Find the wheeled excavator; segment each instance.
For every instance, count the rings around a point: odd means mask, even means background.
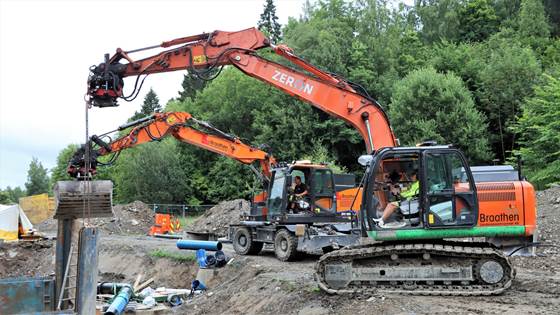
[[[534,187],[520,176],[503,176],[497,171],[487,183],[475,179],[484,177],[480,173],[492,173],[493,168],[472,172],[464,154],[452,145],[429,144],[413,147],[399,147],[383,108],[358,85],[320,69],[297,57],[289,47],[282,45],[274,46],[258,29],[251,28],[235,32],[218,31],[166,41],[159,45],[128,51],[120,49],[111,57],[105,54],[105,62],[92,67],[88,83],[89,103],[99,107],[117,106],[117,98],[129,99],[123,92],[124,77],[136,76],[133,96],[142,84],[141,77],[154,73],[185,70],[204,78],[220,67],[230,65],[249,75],[300,99],[354,127],[364,139],[367,154],[357,159],[366,171],[354,199],[358,206],[358,215],[361,244],[325,253],[317,263],[315,276],[320,288],[329,293],[364,292],[391,292],[430,295],[484,295],[499,294],[511,286],[516,271],[500,247],[506,244],[523,246],[529,244],[537,229]],[[300,246],[300,241],[313,233],[306,225],[298,225],[294,233],[286,227],[270,232],[286,210],[285,197],[291,182],[291,173],[271,171],[268,194],[266,222],[247,217],[243,233],[237,234],[245,243],[246,253],[256,253],[263,243],[273,243],[289,260]],[[419,185],[416,209],[401,209],[400,225],[393,227],[389,224],[382,227],[377,223],[388,203],[394,202],[393,186],[410,186],[411,173],[417,173]],[[294,68],[268,60],[255,52],[266,47],[298,68]],[[133,60],[130,54],[155,47],[168,49],[144,59]]]
[[[250,234],[255,222],[275,221],[274,228],[267,224],[273,240],[276,231],[295,229],[297,224],[306,225],[316,231],[315,235],[310,236],[300,242],[300,251],[318,254],[327,246],[347,246],[357,242],[357,236],[349,237],[351,225],[352,211],[351,202],[343,198],[337,199],[337,195],[352,196],[355,188],[341,187],[339,177],[348,174],[334,174],[327,164],[314,164],[309,161],[295,161],[291,163],[280,163],[270,154],[258,148],[245,144],[237,137],[216,128],[209,123],[195,118],[188,112],[166,112],[158,113],[121,125],[115,130],[105,133],[100,136],[92,135],[90,141],[75,152],[68,164],[67,173],[74,178],[87,179],[97,173],[98,165],[111,165],[122,151],[148,142],[159,141],[171,136],[180,141],[227,157],[249,166],[261,183],[260,192],[253,196],[250,213],[247,217],[252,223],[242,222],[231,229],[235,249],[242,254],[256,253],[261,250],[264,243],[250,242]],[[282,213],[267,213],[268,204],[287,204],[292,195],[279,195],[270,187],[272,174],[278,179],[282,173],[286,176],[298,176],[307,183],[308,194],[301,200],[305,206],[295,206]],[[287,259],[284,251],[276,250],[276,255],[281,259]],[[89,164],[86,169],[86,146],[90,146],[89,155]],[[109,135],[115,131],[123,134],[113,140]],[[336,223],[339,231],[330,230],[330,223]],[[101,157],[109,157],[108,161],[103,162]],[[269,201],[269,192],[275,200]],[[94,187],[97,181],[91,181]],[[260,168],[254,167],[257,162]]]

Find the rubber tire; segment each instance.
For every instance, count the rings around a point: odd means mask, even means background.
[[[298,253],[297,250],[297,246],[298,240],[294,234],[285,229],[280,229],[275,236],[274,248],[275,254],[278,259],[282,261],[292,261],[296,258]],[[282,248],[282,242],[285,241],[286,248],[284,251]]]
[[[264,244],[260,242],[253,241],[252,235],[249,229],[244,227],[240,227],[242,228],[237,228],[232,241],[235,252],[241,255],[255,255],[261,252]],[[241,245],[239,242],[240,237],[245,237],[247,242],[245,246]]]

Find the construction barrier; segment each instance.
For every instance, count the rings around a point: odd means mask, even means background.
[[[50,197],[46,194],[42,194],[19,198],[19,205],[33,224],[38,224],[53,216],[54,212],[54,198]]]

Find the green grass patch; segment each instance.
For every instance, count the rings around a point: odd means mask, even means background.
[[[149,255],[152,257],[159,258],[166,258],[177,261],[182,262],[192,262],[196,261],[196,256],[193,254],[189,254],[177,253],[164,250],[160,249],[157,249],[152,251]]]

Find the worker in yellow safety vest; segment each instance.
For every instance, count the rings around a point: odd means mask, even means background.
[[[413,170],[411,174],[411,178],[412,184],[407,188],[400,191],[399,190],[393,191],[402,201],[395,201],[388,203],[383,212],[382,217],[374,220],[381,229],[389,226],[386,226],[386,222],[391,215],[398,209],[402,207],[409,209],[411,204],[418,205],[417,198],[419,194],[419,182],[417,178],[417,170]],[[390,227],[401,227],[399,226],[391,225]],[[406,224],[402,224],[403,226]]]

